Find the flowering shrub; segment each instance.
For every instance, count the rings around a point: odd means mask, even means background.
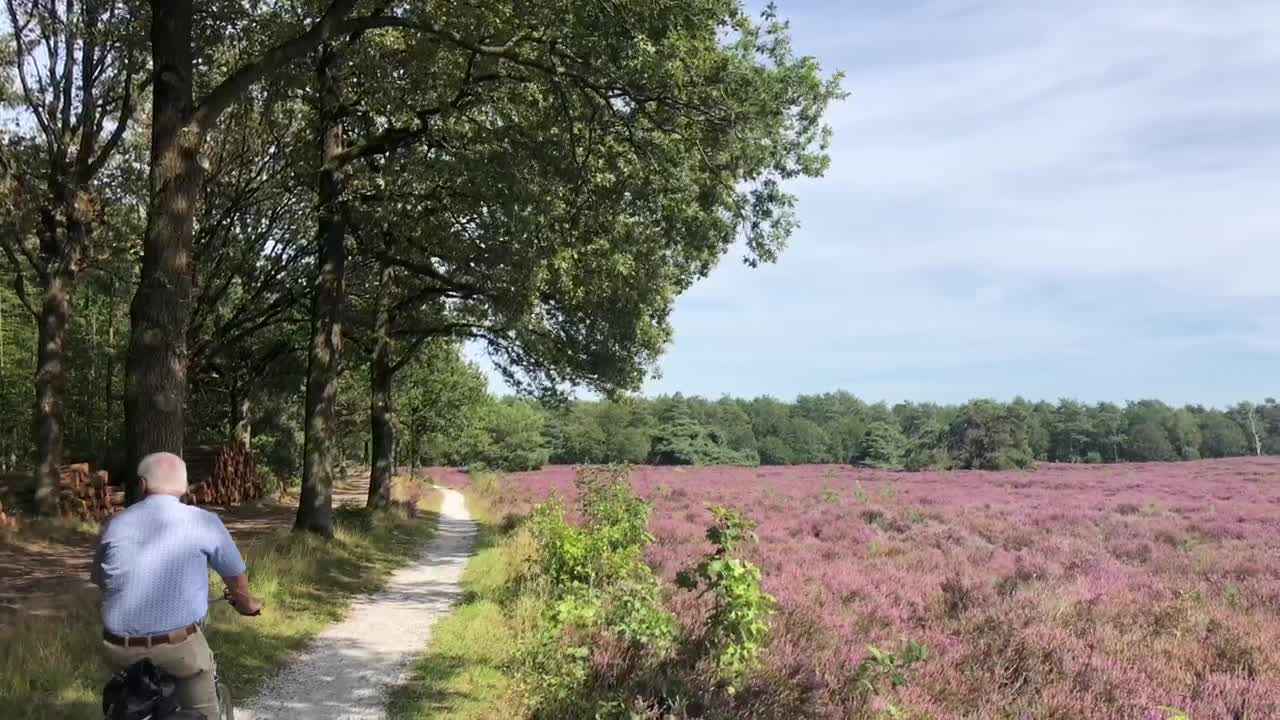
[[[738,544],[735,553],[761,570],[761,589],[777,599],[768,641],[732,699],[707,698],[698,667],[672,668],[661,691],[700,698],[699,717],[806,718],[877,718],[893,706],[902,717],[991,717],[1164,718],[1176,707],[1190,718],[1280,719],[1280,460],[1247,458],[1174,464],[1042,465],[1033,472],[954,471],[905,474],[832,466],[773,468],[634,468],[630,487],[650,503],[649,542],[642,555],[658,577],[670,582],[715,550],[705,535],[712,505],[749,509],[760,542]],[[554,467],[504,478],[493,501],[502,513],[522,514],[553,493],[576,498],[574,468]],[[900,688],[882,680],[872,702],[854,692],[867,645],[900,652],[903,637],[928,647],[928,661],[911,665]],[[706,628],[708,600],[667,589],[665,605],[686,637]],[[634,669],[611,645],[597,644],[592,664],[623,678]],[[442,473],[441,482],[465,487],[465,475]]]

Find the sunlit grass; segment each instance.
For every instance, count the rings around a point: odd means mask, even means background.
[[[431,640],[425,653],[415,662],[412,680],[393,696],[387,716],[396,720],[425,720],[429,718],[468,720],[522,717],[519,693],[506,666],[519,640],[518,622],[500,602],[512,576],[518,570],[522,551],[512,536],[504,536],[495,526],[493,515],[478,496],[468,494],[467,503],[479,526],[475,554],[466,567],[461,581],[467,598],[432,628]]]
[[[362,509],[338,509],[336,535],[332,542],[282,529],[258,538],[242,548],[249,569],[252,591],[264,600],[266,608],[259,618],[241,618],[224,603],[216,603],[211,614],[209,634],[221,675],[231,684],[235,698],[249,698],[307,639],[343,617],[353,596],[381,588],[393,571],[416,557],[423,542],[435,532],[437,512],[425,508],[415,520],[397,512],[371,513]],[[100,691],[108,675],[99,662],[100,632],[95,592],[73,601],[61,618],[39,618],[0,629],[0,707],[6,720],[100,720]],[[438,493],[431,493],[422,504],[439,506]],[[220,594],[220,582],[211,584],[211,594]]]

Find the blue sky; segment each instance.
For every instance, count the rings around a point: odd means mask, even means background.
[[[957,401],[974,396],[1103,399],[1149,398],[1218,404],[1276,394],[1280,330],[1280,5],[1268,0],[869,0],[858,2],[780,1],[779,8],[792,22],[796,48],[845,73],[849,98],[828,115],[835,133],[830,173],[823,179],[794,184],[802,225],[778,264],[751,270],[730,255],[713,274],[679,300],[673,317],[675,340],[648,392],[782,396],[844,388],[868,399]]]

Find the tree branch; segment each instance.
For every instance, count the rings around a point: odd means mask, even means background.
[[[39,315],[31,301],[26,289],[25,274],[21,262],[13,250],[14,245],[22,247],[16,236],[17,233],[15,229],[6,225],[6,236],[0,243],[4,253],[9,262],[13,272],[13,282],[12,286],[19,300],[31,314],[33,318],[39,319]]]
[[[59,19],[64,27],[63,41],[65,54],[62,76],[61,125],[61,132],[63,136],[68,136],[71,130],[75,64],[75,45],[74,30],[71,16],[74,10],[74,0],[66,0],[64,17]]]
[[[417,354],[424,343],[435,335],[422,334],[415,338],[406,349],[405,348],[399,359],[391,363],[390,370],[393,375],[401,371]]]
[[[303,56],[334,35],[345,30],[345,26],[341,21],[352,12],[358,0],[333,0],[321,18],[302,34],[269,49],[254,61],[242,67],[209,92],[193,113],[192,124],[201,131],[207,131],[224,111],[252,86],[266,75]]]
[[[447,288],[483,295],[485,291],[479,287],[468,283],[456,281],[431,264],[414,261],[394,256],[388,253],[381,253],[377,258],[395,267],[398,267],[434,280]]]
[[[101,169],[115,152],[125,134],[135,108],[133,92],[133,64],[126,61],[124,84],[124,92],[121,102],[121,110],[112,134],[100,149],[98,154],[87,168],[85,181],[96,176]]]
[[[97,124],[97,102],[95,96],[95,65],[97,50],[96,36],[98,13],[96,3],[86,0],[81,4],[81,21],[83,29],[82,50],[80,74],[81,98],[81,110],[77,122],[80,135],[80,140],[75,159],[75,176],[78,182],[84,181],[91,162],[90,158],[97,136],[94,130]]]
[[[57,140],[48,122],[43,106],[37,102],[27,74],[27,63],[28,55],[24,35],[26,29],[29,23],[20,23],[15,5],[14,0],[7,0],[6,4],[14,37],[16,69],[25,102],[35,118],[45,139],[46,146],[51,152]]]

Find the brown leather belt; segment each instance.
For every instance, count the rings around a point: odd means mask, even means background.
[[[108,643],[125,647],[151,647],[155,645],[170,644],[176,644],[184,641],[198,631],[197,625],[193,624],[167,633],[147,636],[119,636],[104,630],[103,637]]]

